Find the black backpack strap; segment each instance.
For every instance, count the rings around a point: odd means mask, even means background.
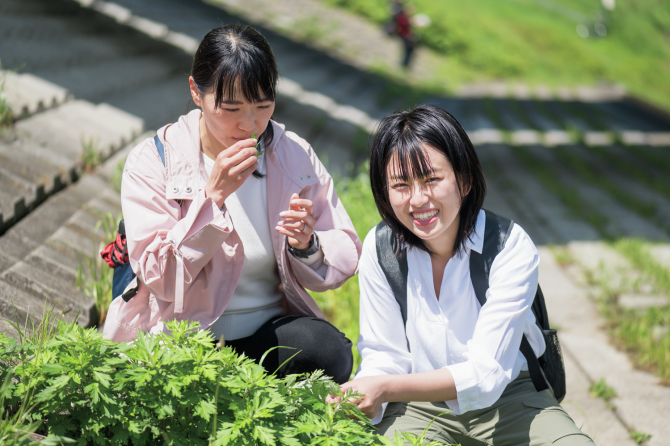
[[[406,251],[398,246],[398,240],[388,225],[383,221],[377,225],[375,234],[376,248],[378,262],[390,286],[396,301],[399,305],[404,327],[406,328],[407,318],[407,287],[408,265]],[[407,339],[407,346],[409,351],[409,342]],[[400,255],[395,255],[397,251]]]
[[[492,263],[497,255],[502,251],[514,225],[514,221],[485,210],[486,220],[483,248],[481,254],[472,250],[470,254],[470,274],[476,296],[482,307],[486,302],[486,293],[489,287],[489,277]],[[521,341],[520,350],[526,359],[531,379],[537,391],[547,390],[548,385],[545,379],[538,359],[524,334]],[[537,300],[537,295],[543,296],[538,284],[538,289],[535,300]],[[543,318],[547,323],[546,308],[544,310]]]
[[[160,139],[159,139],[158,135],[154,135],[154,141],[159,155],[161,159],[164,166],[166,165],[165,158],[165,153],[164,146]]]

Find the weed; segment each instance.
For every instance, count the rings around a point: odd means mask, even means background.
[[[535,176],[550,192],[554,193],[565,206],[572,211],[575,216],[585,221],[595,228],[602,237],[607,240],[611,240],[613,237],[608,228],[608,219],[596,210],[588,203],[581,198],[579,190],[575,188],[568,187],[554,174],[554,170],[537,161],[528,149],[523,147],[516,147],[512,149],[523,166]]]
[[[652,437],[650,434],[645,433],[641,431],[635,430],[630,433],[630,438],[634,440],[636,444],[641,445],[648,442]]]
[[[102,258],[99,253],[104,247],[104,243],[100,243],[97,249],[94,251],[92,257],[84,254],[77,271],[75,286],[94,300],[97,312],[99,316],[98,324],[100,327],[104,323],[109,306],[112,300],[112,289],[113,269],[109,268]]]
[[[613,398],[618,397],[614,389],[606,383],[605,379],[601,378],[598,382],[594,384],[589,387],[589,391],[592,397],[603,399],[606,402],[610,402]]]
[[[186,321],[168,321],[167,326],[170,333],[151,335],[141,332],[132,344],[117,343],[105,338],[94,329],[85,329],[75,323],[61,324],[52,336],[38,344],[13,340],[0,333],[0,380],[8,385],[2,389],[6,419],[15,420],[18,414],[43,434],[76,436],[78,444],[118,445],[139,444],[185,444],[202,446],[227,445],[270,445],[332,444],[362,446],[378,441],[367,419],[349,399],[362,397],[355,393],[341,394],[339,386],[318,371],[311,374],[293,375],[280,379],[244,356],[238,356],[230,347],[214,348],[210,332],[199,330],[199,324]],[[324,400],[329,393],[344,397],[344,402],[329,404]],[[21,408],[31,403],[32,412],[27,415]]]
[[[120,160],[114,167],[110,176],[110,186],[119,194],[121,190],[121,185],[123,172],[125,164],[125,160]]]
[[[0,128],[7,127],[12,125],[14,120],[14,115],[13,111],[11,107],[8,103],[6,98],[5,91],[6,78],[0,72]]]
[[[566,267],[575,264],[577,260],[572,253],[568,247],[552,245],[548,248],[550,248],[556,262],[562,267]]]
[[[82,151],[79,158],[79,164],[84,171],[88,173],[94,170],[101,162],[101,155],[97,141],[93,138],[86,138],[82,137],[81,141]]]

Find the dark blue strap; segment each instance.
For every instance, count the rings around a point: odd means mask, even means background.
[[[164,146],[157,134],[154,138],[155,144],[159,155],[161,159],[164,166],[165,166],[165,159]]]

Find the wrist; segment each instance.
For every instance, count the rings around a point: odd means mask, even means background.
[[[205,190],[205,196],[212,199],[220,209],[223,207],[225,200],[228,197],[221,191],[216,189],[212,190],[208,187],[206,185]]]

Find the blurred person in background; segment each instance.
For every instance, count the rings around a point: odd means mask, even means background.
[[[404,55],[403,54],[402,66],[408,69],[416,44],[416,36],[412,28],[411,16],[414,11],[413,6],[401,3],[399,12],[395,15],[396,31],[398,35],[403,41]]]
[[[279,372],[278,376],[322,370],[340,384],[350,378],[353,361],[350,342],[343,333],[326,321],[320,309],[305,289],[320,291],[337,288],[356,273],[362,246],[350,219],[335,192],[332,179],[307,142],[272,119],[279,75],[275,58],[266,38],[250,26],[228,25],[208,32],[195,53],[189,84],[192,98],[198,108],[158,130],[156,138],[149,138],[131,150],[124,167],[121,196],[130,265],[140,281],[138,293],[128,301],[116,298],[111,304],[104,329],[106,337],[119,341],[131,341],[140,330],[154,333],[166,330],[165,321],[174,319],[196,321],[218,339],[257,362],[272,348],[262,364],[270,373],[296,354]]]

